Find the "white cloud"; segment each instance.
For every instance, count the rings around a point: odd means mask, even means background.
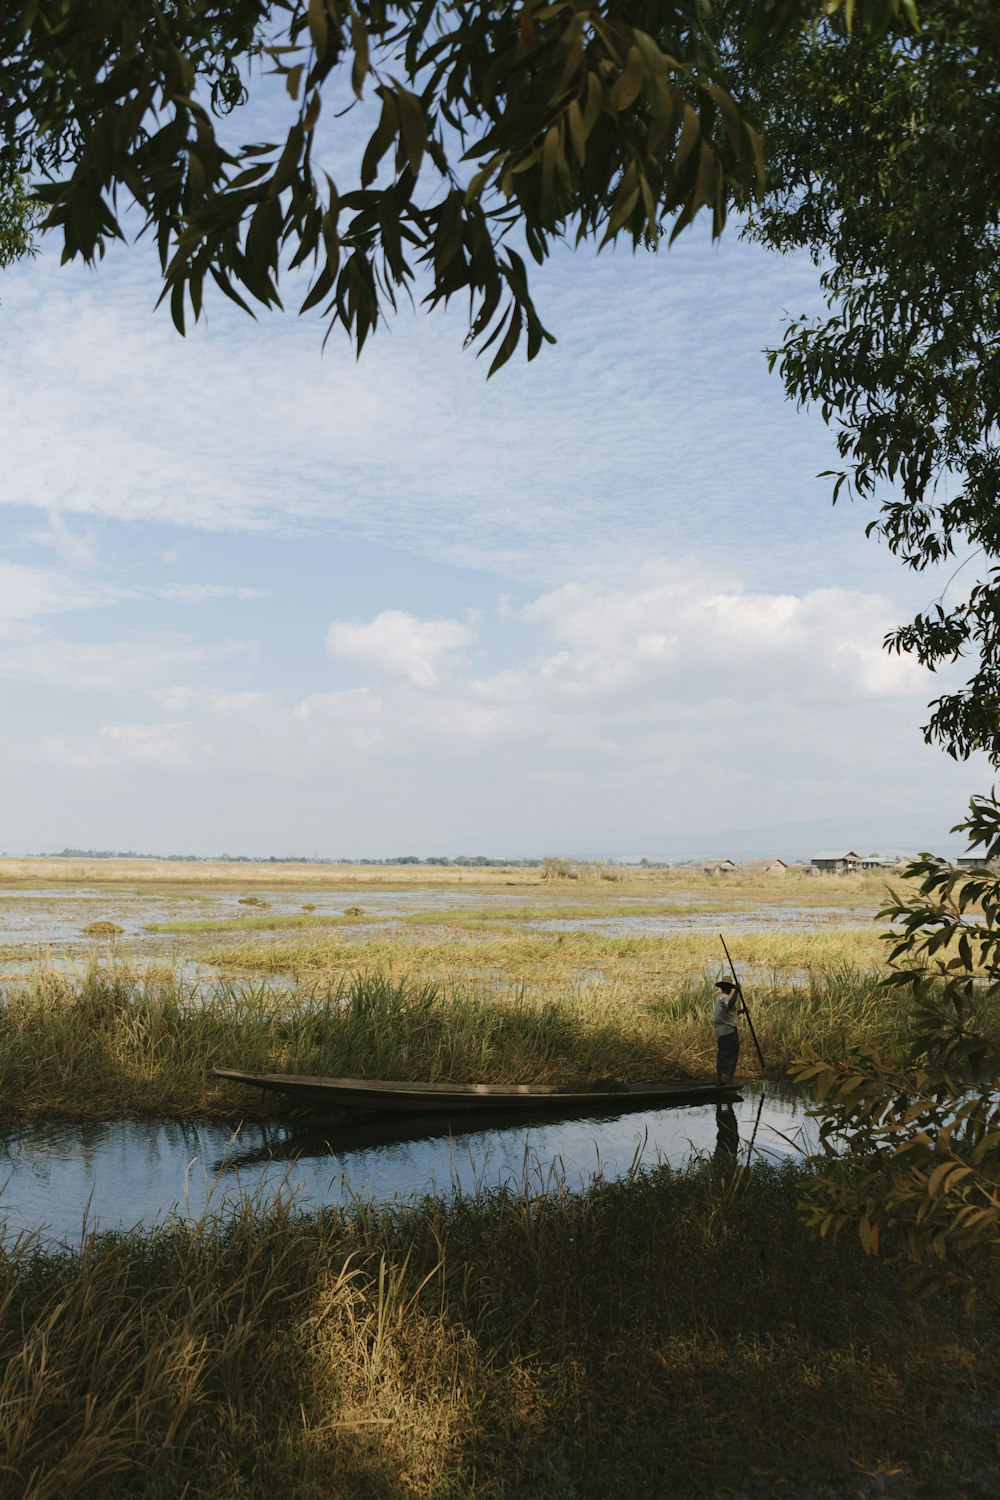
[[[421,620],[403,610],[384,610],[368,623],[357,621],[333,621],[326,636],[327,649],[334,659],[347,665],[370,670],[383,677],[401,679],[420,688],[436,688],[444,676],[466,659],[458,654],[477,639],[473,624],[451,619]]]
[[[368,685],[290,698],[256,689],[237,691],[170,680],[197,653],[182,643],[145,642],[124,682],[143,675],[168,724],[105,724],[94,732],[46,737],[45,754],[82,769],[145,765],[171,770],[198,765],[208,786],[231,776],[295,785],[303,807],[332,777],[345,796],[403,774],[413,809],[431,805],[444,783],[453,790],[456,811],[474,784],[489,807],[507,806],[517,845],[529,847],[534,823],[559,808],[585,823],[608,816],[603,805],[637,808],[664,800],[690,811],[698,797],[712,798],[732,820],[741,804],[806,814],[828,787],[855,780],[863,766],[868,796],[920,742],[915,727],[936,682],[911,662],[883,656],[878,644],[892,614],[884,599],[854,591],[827,589],[797,595],[753,593],[694,564],[659,560],[646,563],[629,586],[595,587],[572,583],[539,596],[516,616],[490,617],[490,629],[519,643],[502,648],[509,663],[487,674],[475,672],[466,654],[485,625],[477,620],[423,619],[401,610],[384,610],[369,621],[334,621],[326,641],[334,661],[372,674]],[[62,656],[60,671],[86,671],[102,683],[114,670],[114,655],[92,653]]]
[[[532,779],[589,756],[595,768],[615,765],[643,776],[656,760],[697,781],[711,770],[732,780],[783,778],[783,767],[873,764],[880,754],[871,737],[890,719],[911,734],[930,695],[943,685],[910,660],[886,656],[879,644],[893,617],[886,600],[855,591],[825,588],[797,596],[745,592],[737,580],[721,580],[691,562],[650,562],[628,587],[598,588],[572,583],[537,598],[522,611],[523,619],[541,629],[551,646],[484,676],[464,669],[451,653],[466,642],[468,629],[455,621],[426,622],[389,610],[370,623],[332,626],[330,648],[339,659],[372,671],[376,681],[361,690],[308,695],[292,713],[315,736],[392,760],[424,754],[451,761],[470,756],[493,758],[494,773],[511,753],[530,755]]]
[[[369,622],[334,622],[330,646],[337,660],[373,674],[367,685],[301,696],[167,684],[154,695],[166,722],[106,722],[89,732],[43,735],[38,766],[57,764],[74,807],[102,809],[96,825],[68,821],[51,838],[130,847],[353,853],[431,852],[662,849],[700,830],[843,816],[848,839],[852,816],[927,816],[946,828],[983,775],[976,766],[955,766],[922,745],[916,728],[935,682],[911,664],[880,656],[878,641],[892,611],[877,596],[835,588],[788,595],[752,592],[693,563],[649,562],[627,586],[566,585],[538,597],[518,614],[472,622],[421,619],[403,611],[383,611]],[[482,674],[464,657],[478,630],[493,636],[479,643],[508,664]],[[199,798],[187,810],[195,772]]]
[[[880,644],[895,618],[888,601],[877,595],[839,588],[816,589],[799,596],[746,592],[738,580],[720,580],[691,559],[676,564],[660,560],[645,564],[633,586],[606,590],[573,583],[539,597],[524,610],[525,619],[545,625],[553,639],[567,647],[537,664],[537,673],[565,696],[616,696],[658,684],[685,697],[730,699],[750,706],[776,694],[793,694],[800,700],[911,696],[929,693],[931,676],[910,658],[886,655]]]

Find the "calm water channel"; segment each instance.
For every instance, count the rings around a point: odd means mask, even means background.
[[[463,1129],[385,1117],[346,1125],[246,1123],[236,1131],[224,1123],[165,1120],[17,1126],[0,1134],[0,1228],[9,1235],[36,1229],[45,1241],[78,1243],[84,1223],[104,1229],[127,1229],[156,1222],[171,1214],[197,1218],[207,1206],[220,1211],[243,1194],[258,1193],[263,1203],[283,1189],[293,1189],[302,1208],[346,1203],[353,1197],[399,1200],[527,1183],[536,1191],[556,1188],[580,1189],[597,1176],[620,1178],[636,1163],[681,1165],[697,1155],[734,1154],[742,1161],[795,1155],[812,1145],[812,1129],[802,1101],[771,1085],[749,1084],[731,1109],[709,1105],[599,1113],[585,1118],[498,1118]]]

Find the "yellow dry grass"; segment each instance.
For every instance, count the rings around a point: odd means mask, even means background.
[[[544,891],[547,903],[557,895],[575,903],[598,899],[605,905],[622,895],[652,898],[687,892],[716,901],[766,904],[864,906],[876,910],[882,905],[889,879],[885,873],[810,877],[792,871],[782,878],[740,870],[726,876],[710,876],[698,867],[648,868],[579,864],[570,878],[548,878],[541,867],[500,866],[488,867],[335,864],[122,859],[39,858],[0,858],[0,888],[35,888],[53,885],[100,886],[126,885],[232,889],[241,886],[346,890],[356,888],[509,890],[512,886]]]

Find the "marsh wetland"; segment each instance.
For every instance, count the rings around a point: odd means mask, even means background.
[[[767,1495],[984,1495],[996,1492],[1000,1340],[991,1311],[970,1326],[956,1302],[912,1303],[894,1269],[864,1255],[854,1239],[810,1240],[796,1210],[812,1130],[805,1100],[787,1090],[783,1073],[807,1045],[833,1056],[851,1040],[889,1048],[905,1026],[906,996],[877,989],[884,954],[873,917],[886,898],[883,878],[712,878],[690,870],[581,869],[576,879],[544,879],[537,871],[2,861],[0,865],[0,1212],[6,1217],[0,1284],[1,1436],[18,1494],[361,1497]],[[325,1120],[290,1113],[282,1100],[212,1078],[212,1067],[458,1082],[556,1082],[712,1076],[711,994],[724,966],[719,933],[731,944],[768,1065],[729,1115],[713,1106],[477,1121],[472,1129],[435,1121]],[[757,1073],[746,1040],[741,1074]]]

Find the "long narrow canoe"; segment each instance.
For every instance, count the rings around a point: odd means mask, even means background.
[[[736,1085],[719,1086],[707,1081],[673,1081],[597,1084],[590,1086],[462,1084],[382,1081],[253,1072],[215,1067],[214,1076],[287,1095],[303,1104],[346,1110],[412,1113],[431,1112],[450,1114],[492,1110],[553,1108],[571,1110],[611,1105],[659,1104],[664,1106],[732,1096],[737,1090]]]

